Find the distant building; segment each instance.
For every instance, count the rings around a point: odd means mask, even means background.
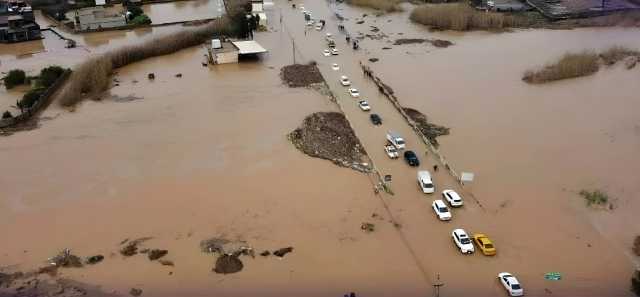
[[[254,56],[265,53],[268,51],[255,41],[222,41],[219,39],[213,39],[211,42],[211,47],[209,53],[209,62],[212,64],[219,64],[238,63],[239,59],[244,56]]]
[[[15,0],[11,1],[0,1],[0,43],[5,43],[26,41],[40,39],[42,38],[39,25],[35,21],[35,17],[32,8],[24,2]]]
[[[74,24],[76,30],[82,31],[91,30],[97,30],[105,28],[112,28],[124,26],[126,25],[126,19],[124,14],[113,14],[109,15],[105,10],[105,8],[100,6],[101,7],[91,7],[75,10]]]

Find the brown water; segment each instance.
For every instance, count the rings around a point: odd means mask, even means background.
[[[380,27],[385,34],[405,32],[402,36],[452,39],[457,45],[441,50],[424,45],[393,46],[391,50],[380,50],[387,42],[363,40],[364,50],[354,53],[338,41],[339,57],[323,58],[323,32],[304,32],[301,12],[291,10],[286,1],[280,1],[285,24],[271,23],[272,33],[258,34],[258,40],[271,52],[263,61],[206,68],[199,66],[203,49],[195,48],[134,64],[119,71],[120,86],[111,91],[119,96],[138,95],[145,99],[120,104],[109,100],[83,103],[74,114],[52,108],[46,115],[59,117],[36,130],[0,139],[0,163],[12,172],[0,177],[0,233],[4,235],[0,264],[33,267],[66,246],[80,254],[111,253],[125,237],[156,236],[148,245],[168,249],[177,267],[167,269],[140,257],[125,260],[113,255],[96,267],[65,271],[64,275],[123,293],[133,286],[142,287],[149,296],[201,296],[294,295],[337,296],[353,289],[365,296],[425,296],[437,272],[442,276],[446,296],[499,296],[504,293],[494,277],[500,270],[516,273],[530,296],[546,295],[545,288],[560,296],[627,296],[632,266],[627,244],[639,227],[633,223],[638,163],[631,154],[638,148],[636,84],[638,70],[627,71],[617,67],[588,78],[533,87],[519,81],[523,70],[548,62],[565,51],[619,44],[640,47],[637,30],[617,29],[557,31],[525,31],[503,34],[434,34],[407,22],[404,14],[393,14],[355,26],[353,16],[364,11],[344,8],[350,30],[368,30],[369,23]],[[338,76],[347,74],[384,121],[383,127],[374,127],[344,92],[336,92],[346,114],[381,173],[393,174],[394,197],[384,197],[394,218],[403,225],[399,234],[389,223],[370,218],[373,212],[390,217],[373,193],[367,177],[303,155],[291,147],[285,137],[308,113],[336,108],[311,90],[283,88],[277,76],[279,67],[292,61],[289,33],[296,39],[297,61],[316,60],[332,89],[339,91]],[[452,127],[452,135],[441,138],[443,152],[456,168],[476,172],[477,179],[470,188],[485,208],[468,199],[449,224],[436,221],[429,206],[434,197],[418,193],[414,171],[399,160],[388,160],[382,150],[386,129],[398,130],[422,158],[425,148],[375,87],[361,76],[357,61],[376,56],[382,60],[371,67],[394,89],[402,102],[427,114],[434,122]],[[294,246],[295,251],[279,261],[272,258],[245,260],[246,269],[237,275],[221,276],[209,272],[214,260],[198,252],[198,240],[221,234],[250,241],[258,250]],[[498,246],[498,257],[461,256],[450,243],[450,230],[457,227],[489,234]],[[575,192],[585,187],[604,188],[617,199],[615,211],[586,211]],[[95,34],[95,52],[132,41],[137,31],[111,36]],[[304,5],[316,15],[329,21],[327,29],[336,34],[336,24],[325,2],[309,2]],[[437,191],[456,184],[447,174],[435,173]],[[376,222],[377,232],[365,235],[358,229],[363,221]],[[563,272],[562,282],[543,281],[542,274],[552,271]],[[328,66],[336,61],[343,68],[335,73]],[[154,83],[144,79],[149,71],[157,74]],[[269,20],[277,20],[279,10],[272,11]],[[421,158],[427,170],[434,161]]]

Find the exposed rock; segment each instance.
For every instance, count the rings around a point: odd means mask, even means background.
[[[153,261],[163,257],[168,254],[168,250],[154,249],[148,253],[148,257],[150,261]]]
[[[291,252],[293,251],[293,247],[285,247],[287,248],[282,248],[277,250],[273,252],[274,255],[281,258],[285,256],[286,254]]]
[[[137,297],[137,296],[141,296],[143,292],[142,289],[136,288],[131,288],[129,292],[130,295]]]

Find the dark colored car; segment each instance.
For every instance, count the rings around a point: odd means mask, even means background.
[[[416,154],[412,151],[409,150],[404,152],[404,158],[407,163],[412,167],[419,166],[420,164],[419,160]]]
[[[382,120],[380,116],[377,114],[371,114],[370,117],[371,122],[375,125],[380,125],[382,124]]]

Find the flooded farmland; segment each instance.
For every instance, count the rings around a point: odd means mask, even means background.
[[[555,30],[525,30],[506,33],[434,33],[408,22],[407,11],[375,17],[368,10],[316,1],[303,2],[315,17],[328,20],[326,31],[305,30],[302,14],[286,1],[275,1],[276,8],[268,11],[270,32],[256,34],[256,39],[270,52],[257,61],[202,67],[203,47],[195,47],[170,55],[145,60],[117,70],[118,84],[98,101],[85,101],[71,112],[52,105],[38,129],[0,138],[0,165],[11,173],[0,176],[0,232],[5,239],[0,250],[0,268],[36,269],[65,247],[80,255],[104,254],[107,258],[97,266],[61,270],[62,276],[100,286],[103,291],[125,296],[133,286],[141,288],[146,296],[299,296],[340,296],[353,290],[360,296],[422,296],[431,294],[438,274],[444,283],[443,296],[502,296],[503,290],[495,279],[497,272],[508,271],[518,276],[529,296],[631,296],[628,283],[637,258],[630,253],[631,241],[640,231],[633,215],[638,210],[638,161],[633,154],[640,147],[638,69],[626,70],[621,65],[604,69],[593,76],[533,87],[520,80],[525,70],[550,62],[567,51],[607,48],[615,44],[640,49],[640,30],[633,28]],[[415,185],[416,171],[399,160],[389,160],[382,149],[387,129],[400,132],[428,170],[437,163],[392,106],[362,74],[359,61],[369,65],[386,84],[391,85],[402,105],[422,111],[430,120],[451,128],[451,134],[438,138],[441,151],[456,170],[475,172],[477,180],[461,189],[444,170],[433,172],[437,192],[452,187],[465,196],[465,207],[453,211],[453,220],[445,224],[435,219],[430,203],[440,195],[423,195]],[[342,110],[379,171],[392,175],[393,196],[373,194],[374,178],[298,152],[285,136],[313,112]],[[82,47],[70,50],[57,47],[55,38],[20,45],[0,46],[2,72],[17,66],[35,71],[49,62],[72,67],[89,56],[155,35],[171,32],[173,27],[76,35]],[[219,275],[211,271],[216,259],[199,252],[198,242],[216,235],[249,242],[258,252],[292,246],[294,251],[281,259],[258,257],[244,261],[245,268],[237,274]],[[314,90],[285,87],[278,76],[280,67],[293,63],[291,36],[296,40],[296,62],[316,61],[341,108]],[[498,256],[461,255],[451,242],[450,233],[454,227],[489,234],[498,248]],[[124,258],[117,253],[120,241],[149,236],[148,247],[166,248],[175,266],[161,266],[142,257]],[[373,126],[337,80],[346,74],[384,121],[381,127]],[[350,50],[338,30],[334,10],[346,18],[347,31],[369,33],[374,26],[389,37],[378,39],[363,38],[359,52]],[[587,209],[577,192],[583,189],[603,189],[613,198],[613,210]],[[423,38],[449,40],[455,44],[447,49],[426,44],[392,45],[397,38]],[[325,32],[335,33],[340,55],[323,57]],[[562,281],[544,280],[546,272],[561,272]],[[362,222],[375,223],[375,231],[367,234],[360,229]],[[19,95],[0,93],[3,102],[15,101]],[[340,71],[331,70],[331,63],[339,63]],[[146,79],[152,71],[157,79]]]

